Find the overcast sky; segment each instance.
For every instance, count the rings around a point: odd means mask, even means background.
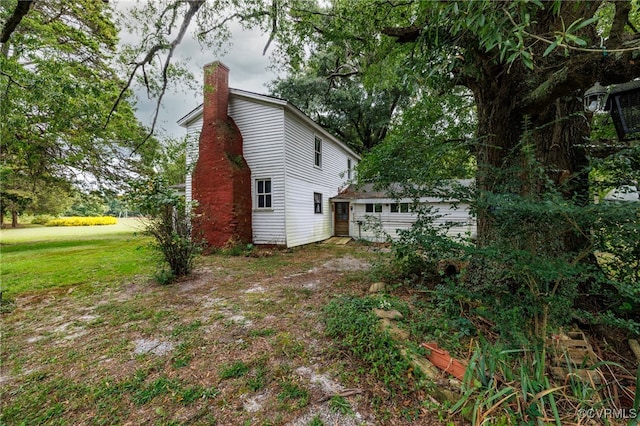
[[[232,38],[225,54],[209,50],[201,47],[192,34],[186,35],[173,56],[177,60],[186,61],[196,80],[197,91],[186,89],[178,90],[171,88],[164,96],[156,127],[156,132],[160,138],[164,135],[180,138],[186,134],[185,130],[176,124],[176,121],[196,107],[202,102],[203,66],[218,59],[228,66],[230,70],[229,78],[231,87],[261,93],[267,93],[266,84],[278,76],[270,69],[269,52],[264,56],[262,53],[269,37],[257,31],[250,31],[244,30],[237,25],[231,25]],[[137,115],[140,121],[147,126],[151,126],[156,100],[149,101],[144,91],[135,90],[137,97]]]

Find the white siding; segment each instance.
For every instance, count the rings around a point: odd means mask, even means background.
[[[201,132],[203,120],[201,114],[199,118],[189,123],[187,127],[187,140],[186,153],[187,175],[185,178],[185,198],[188,205],[192,202],[192,173],[198,158],[199,148],[199,137]]]
[[[253,213],[252,217],[253,239],[254,244],[287,244],[285,228],[285,184],[284,161],[284,112],[282,106],[248,100],[241,97],[232,96],[230,100],[229,114],[241,130],[243,141],[243,154],[251,171],[252,179],[252,193]],[[255,179],[271,179],[272,191],[272,209],[257,209]]]
[[[337,144],[326,134],[315,131],[292,114],[287,112],[285,122],[285,147],[286,195],[286,221],[287,245],[291,247],[323,240],[333,236],[333,214],[329,198],[336,196],[346,183],[347,158],[351,158],[353,167],[357,160]],[[322,162],[320,167],[314,166],[314,144],[315,136],[322,138]],[[323,201],[322,214],[314,214],[314,193],[321,193]]]
[[[398,239],[398,231],[409,229],[418,217],[414,212],[403,213],[390,213],[390,205],[397,202],[393,200],[372,199],[370,200],[359,200],[351,202],[350,233],[352,237],[365,239],[370,241],[381,242],[386,240],[387,236],[393,239]],[[447,233],[451,238],[460,235],[464,237],[468,234],[475,237],[476,231],[475,220],[469,215],[469,205],[459,203],[455,209],[450,203],[442,202],[424,202],[424,205],[433,207],[433,213],[442,216],[433,221],[437,225],[442,225],[448,222],[454,222],[460,224],[449,228]],[[382,204],[382,213],[366,213],[366,203]],[[406,199],[399,202],[412,202]],[[357,224],[360,220],[362,225]]]

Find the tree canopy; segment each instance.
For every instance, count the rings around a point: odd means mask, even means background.
[[[123,85],[115,71],[113,59],[116,49],[118,30],[113,21],[111,9],[107,3],[88,0],[23,2],[3,0],[0,19],[4,23],[0,59],[0,133],[2,166],[2,210],[27,203],[38,197],[39,188],[65,188],[70,184],[109,185],[148,169],[147,164],[154,154],[156,143],[150,142],[136,151],[146,133],[135,117],[130,102],[123,102],[109,115]]]

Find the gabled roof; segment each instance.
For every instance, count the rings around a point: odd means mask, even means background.
[[[361,157],[343,142],[329,132],[305,114],[294,105],[287,101],[276,97],[270,96],[233,88],[229,88],[229,93],[230,97],[239,97],[250,100],[278,106],[283,108],[287,112],[292,114],[311,127],[317,132],[322,134],[326,138],[330,139],[341,147],[351,155],[359,160]],[[203,104],[201,104],[181,118],[176,122],[182,127],[187,127],[193,122],[199,119],[203,113]]]

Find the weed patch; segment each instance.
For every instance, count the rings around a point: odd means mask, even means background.
[[[309,394],[307,390],[301,387],[297,383],[290,381],[285,381],[280,384],[282,389],[276,398],[283,403],[288,405],[288,409],[301,408],[307,406],[309,401]]]
[[[372,298],[340,297],[331,301],[324,310],[324,318],[326,325],[326,333],[337,341],[340,346],[364,361],[368,367],[368,372],[374,375],[384,382],[391,391],[406,390],[410,387],[407,381],[407,373],[410,368],[409,362],[403,357],[389,333],[380,329],[377,318],[371,311],[378,306],[379,302]]]

